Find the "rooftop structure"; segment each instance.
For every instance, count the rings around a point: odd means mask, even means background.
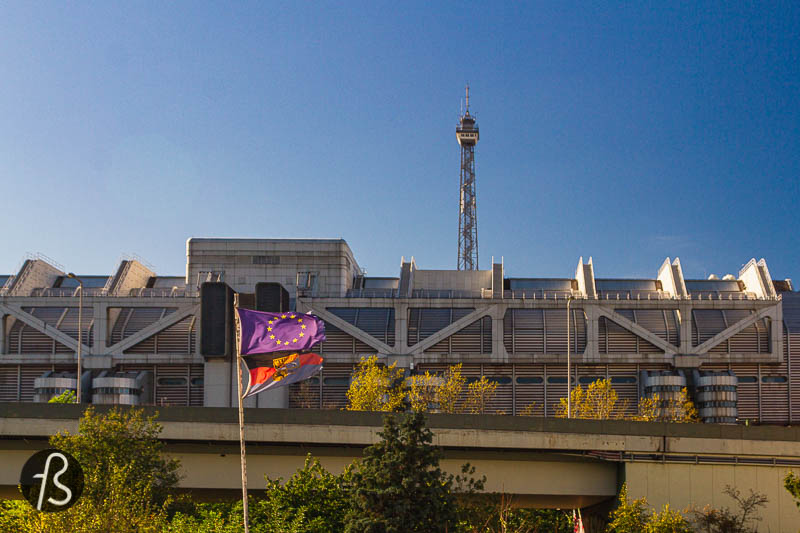
[[[246,399],[252,407],[343,407],[353,367],[365,355],[377,354],[386,362],[395,361],[409,373],[443,371],[448,364],[463,363],[463,374],[470,380],[485,376],[497,383],[497,394],[489,406],[490,412],[552,416],[559,399],[567,393],[566,354],[571,353],[573,385],[607,377],[634,411],[640,397],[686,385],[707,421],[789,424],[800,420],[800,300],[789,280],[773,280],[765,260],[751,260],[735,275],[725,279],[685,280],[679,259],[667,258],[649,279],[596,277],[594,260],[578,259],[576,269],[560,278],[506,277],[504,263],[493,263],[488,270],[430,270],[418,268],[415,258],[401,259],[397,277],[366,277],[345,240],[304,239],[191,239],[187,241],[186,273],[182,276],[162,276],[137,258],[124,258],[112,274],[79,276],[86,286],[82,319],[83,366],[93,380],[144,373],[134,395],[139,404],[235,406],[235,375],[230,354],[204,349],[199,332],[216,327],[209,299],[200,296],[204,282],[224,283],[239,293],[243,306],[258,305],[263,284],[281,284],[288,308],[315,313],[326,322],[327,341],[318,348],[326,360],[323,373],[303,384]],[[0,401],[34,401],[35,380],[49,372],[74,374],[79,324],[75,281],[65,276],[64,268],[41,256],[26,258],[18,272],[6,274],[0,297]],[[88,390],[108,389],[108,385],[87,383]]]

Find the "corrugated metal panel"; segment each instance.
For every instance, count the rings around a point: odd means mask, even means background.
[[[544,408],[545,398],[544,391],[545,387],[544,380],[544,365],[534,364],[527,365],[523,364],[518,364],[514,366],[516,384],[515,382],[516,398],[515,397],[516,408],[516,414],[526,412],[531,416],[544,416]]]
[[[544,338],[544,315],[542,309],[511,309],[506,312],[504,320],[504,343],[511,353],[545,353]]]
[[[800,333],[800,293],[787,293],[789,292],[780,294],[782,298],[781,302],[783,313],[783,318],[790,334]]]
[[[792,423],[797,423],[800,419],[800,332],[796,333],[790,332],[785,335],[784,342],[785,351],[788,356],[788,361],[791,370],[790,374],[791,408],[791,413]]]
[[[693,309],[692,314],[693,334],[692,345],[697,346],[710,339],[728,327],[722,310],[712,309]],[[709,349],[709,353],[723,353],[727,352],[727,346],[725,342]]]
[[[69,307],[63,317],[59,325],[58,329],[77,341],[78,337],[78,319],[79,315],[77,307]],[[82,340],[83,344],[89,346],[93,346],[94,341],[93,314],[93,308],[84,306],[81,318]],[[66,353],[73,351],[64,347]],[[60,351],[57,345],[56,352]]]
[[[335,326],[326,322],[325,329],[326,341],[318,345],[319,353],[323,354],[328,353],[355,353],[355,339]],[[355,309],[352,310],[354,320]]]
[[[494,397],[488,403],[486,410],[487,414],[513,414],[513,390],[514,386],[512,381],[513,367],[509,364],[502,365],[488,364],[483,364],[483,375],[497,384]]]
[[[546,416],[554,416],[561,398],[566,398],[568,389],[566,380],[567,374],[566,365],[544,365],[546,388]]]
[[[394,308],[328,308],[327,310],[368,334],[386,344],[393,345],[395,333],[394,328]],[[374,349],[370,348],[368,349],[374,351]]]
[[[155,377],[156,405],[189,405],[189,369],[188,365],[155,365]]]
[[[599,317],[599,335],[600,353],[636,353],[638,344],[638,337],[618,324],[604,317]],[[630,317],[625,317],[632,320],[632,312]]]
[[[491,353],[491,317],[483,317],[430,347],[425,350],[426,353],[437,353],[444,354],[469,352],[474,353]],[[424,340],[453,323],[474,312],[474,308],[446,308],[442,309],[413,308],[409,309],[408,344],[413,345]]]
[[[674,310],[650,309],[640,309],[636,310],[620,309],[615,309],[615,311],[636,323],[654,334],[665,341],[677,346],[679,343],[679,337],[677,323]],[[649,350],[642,350],[640,345],[640,352],[651,351]],[[647,342],[640,338],[640,342]],[[652,346],[649,342],[648,345]]]
[[[33,385],[36,378],[41,377],[44,373],[53,369],[53,365],[22,365],[20,373],[21,381],[20,401],[25,402],[32,402],[34,389]]]
[[[322,371],[323,386],[322,387],[322,407],[329,409],[340,409],[346,407],[347,403],[346,393],[349,387],[350,380],[353,370],[353,365],[345,364],[326,364]]]
[[[15,320],[9,333],[9,353],[19,354],[24,353],[70,353],[74,351],[19,320]],[[41,320],[51,327],[56,328],[65,312],[65,307],[26,307],[24,311]]]
[[[467,398],[468,386],[471,381],[478,380],[482,375],[481,364],[462,364],[462,369],[461,373],[467,380],[459,398],[459,405],[463,408]]]
[[[786,379],[785,375],[777,374],[766,370],[762,366],[762,380],[761,391],[762,413],[762,423],[783,424],[788,424],[788,381],[781,383],[770,382],[770,379]]]
[[[620,402],[627,402],[627,407],[626,414],[633,415],[638,411],[639,389],[639,367],[634,364],[609,364],[608,371],[612,386],[617,393]]]
[[[737,386],[737,407],[739,420],[749,419],[755,421],[759,419],[759,401],[758,364],[741,364],[733,363],[729,366],[739,380]]]
[[[18,375],[19,365],[0,365],[0,401],[5,402],[14,402],[18,401]]]
[[[176,311],[176,308],[122,308],[120,313],[112,329],[112,345],[125,339],[147,327],[155,323],[161,319]]]
[[[167,328],[124,351],[125,354],[134,353],[191,354],[194,346],[195,327],[195,317],[189,316]]]
[[[195,406],[204,406],[204,365],[200,364],[201,365],[190,365],[190,405]]]
[[[301,382],[290,385],[289,398],[289,408],[321,408],[321,389],[320,376],[318,375]]]
[[[754,324],[746,328],[741,332],[728,339],[727,344],[729,351],[735,353],[744,352],[761,353],[765,353],[769,352],[769,329],[765,319],[761,319]],[[725,317],[728,325],[733,326],[738,322],[746,319],[752,315],[752,311],[746,310],[730,310],[724,310]]]

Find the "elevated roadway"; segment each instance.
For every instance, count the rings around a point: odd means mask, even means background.
[[[703,424],[678,424],[439,414],[428,416],[435,442],[444,451],[443,469],[456,473],[466,461],[475,466],[479,475],[487,475],[487,491],[507,493],[517,505],[566,508],[586,507],[614,499],[622,483],[627,481],[632,497],[646,496],[655,508],[669,502],[672,508],[733,505],[723,492],[727,484],[747,493],[749,488],[766,494],[770,502],[762,514],[765,531],[797,531],[800,527],[800,512],[782,486],[782,478],[790,469],[800,473],[800,428],[767,426],[750,427]],[[382,425],[382,414],[325,410],[247,409],[245,414],[248,449],[248,476],[251,489],[264,488],[263,476],[287,478],[302,465],[309,452],[335,473],[361,455],[363,448],[375,442]],[[181,487],[202,497],[235,496],[240,488],[237,410],[226,408],[159,407],[145,410],[158,413],[167,454],[182,461]],[[60,431],[77,432],[81,406],[0,402],[0,496],[19,497],[16,486],[23,463],[36,450],[46,448],[48,436]],[[109,406],[97,406],[98,411],[106,411]]]

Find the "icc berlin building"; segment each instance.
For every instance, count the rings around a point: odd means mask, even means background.
[[[606,377],[634,412],[639,398],[657,393],[666,398],[686,386],[705,422],[787,425],[800,422],[800,298],[788,280],[772,279],[765,260],[751,260],[734,276],[704,280],[684,279],[680,261],[667,258],[650,279],[596,278],[593,262],[580,259],[575,270],[562,278],[506,278],[503,264],[495,263],[487,270],[424,270],[412,260],[401,260],[397,278],[366,277],[345,240],[301,239],[194,239],[188,239],[185,275],[163,277],[138,258],[125,258],[110,276],[76,275],[83,283],[82,312],[79,318],[79,284],[62,267],[42,255],[26,258],[18,272],[0,278],[0,402],[42,402],[66,389],[81,387],[84,402],[144,405],[236,406],[236,390],[232,320],[233,291],[239,293],[240,306],[267,311],[296,310],[315,314],[326,322],[327,341],[315,347],[325,359],[323,372],[305,383],[270,391],[245,400],[250,407],[341,408],[354,366],[362,356],[376,354],[385,362],[395,361],[409,373],[438,372],[458,362],[468,380],[485,376],[498,384],[488,412],[553,416],[559,398],[566,396],[568,350],[575,386]],[[79,320],[81,328],[83,376],[76,380]]]

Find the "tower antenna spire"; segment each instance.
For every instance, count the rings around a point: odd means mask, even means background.
[[[479,268],[478,261],[477,216],[476,204],[475,181],[474,149],[479,139],[479,130],[474,117],[469,114],[469,85],[466,84],[466,109],[461,116],[456,131],[457,139],[461,148],[460,192],[459,211],[458,260],[457,270],[475,270]]]

